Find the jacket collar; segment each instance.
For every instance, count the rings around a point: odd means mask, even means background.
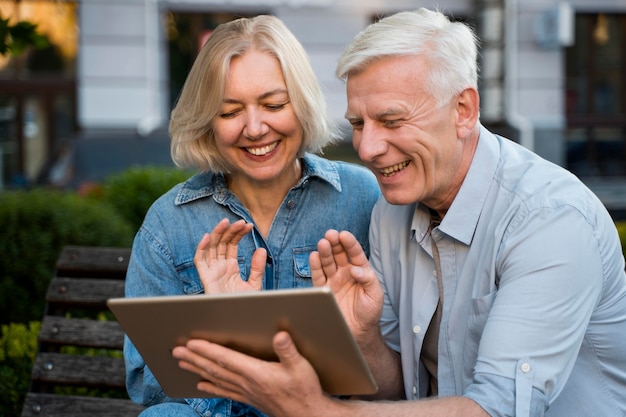
[[[193,176],[183,183],[175,199],[175,205],[182,205],[200,199],[215,195],[217,199],[221,200],[225,199],[229,192],[224,174],[211,172],[203,172]],[[306,153],[302,159],[302,167],[303,171],[302,176],[294,188],[302,186],[308,182],[311,178],[317,178],[328,183],[341,193],[341,183],[339,174],[335,163],[315,155]]]

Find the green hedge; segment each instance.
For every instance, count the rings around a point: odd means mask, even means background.
[[[132,226],[136,230],[140,227],[146,213],[151,204],[160,196],[175,185],[184,181],[192,175],[190,171],[185,171],[175,168],[151,166],[135,166],[107,178],[102,191],[102,198],[116,209]]]
[[[108,178],[101,184],[93,184],[74,193],[47,189],[40,189],[0,192],[0,321],[2,325],[0,335],[0,417],[19,416],[25,394],[28,388],[45,301],[45,293],[54,272],[54,266],[63,245],[82,245],[130,247],[134,236],[149,206],[161,195],[177,183],[186,180],[192,173],[168,167],[143,166],[130,168]]]
[[[77,194],[44,189],[35,189],[26,191],[4,191],[0,196],[0,227],[2,231],[0,242],[0,325],[12,322],[23,323],[41,319],[45,303],[45,294],[54,270],[55,263],[63,246],[68,245],[119,246],[127,247],[131,245],[134,231],[131,225],[110,205],[80,197]]]

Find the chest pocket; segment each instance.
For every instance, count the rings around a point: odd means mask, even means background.
[[[293,251],[294,273],[294,287],[308,287],[312,286],[311,275],[311,270],[309,260],[310,254],[317,248],[313,247],[304,247],[302,248],[294,248]]]

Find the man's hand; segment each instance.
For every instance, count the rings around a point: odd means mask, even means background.
[[[250,275],[247,282],[242,280],[237,257],[239,243],[243,236],[252,230],[253,225],[242,220],[230,224],[228,219],[223,219],[215,227],[210,234],[205,234],[198,245],[194,258],[194,261],[206,294],[254,291],[261,291],[266,258],[266,250],[261,248],[256,250],[252,258]]]
[[[176,347],[173,351],[173,356],[178,360],[181,368],[198,374],[204,380],[198,384],[198,389],[218,397],[224,397],[249,404],[272,416],[319,415],[323,415],[327,405],[334,400],[323,393],[319,380],[312,366],[297,350],[289,334],[285,332],[280,332],[275,335],[273,345],[280,362],[269,362],[254,358],[219,345],[203,340],[189,340],[185,346]]]
[[[318,251],[311,254],[310,261],[312,279],[314,286],[327,286],[331,288],[336,298],[342,312],[352,332],[359,342],[378,334],[378,324],[382,310],[383,298],[383,292],[375,272],[371,267],[365,254],[357,239],[350,233],[346,231],[329,230],[318,244]]]

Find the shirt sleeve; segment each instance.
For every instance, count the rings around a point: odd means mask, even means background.
[[[474,380],[465,393],[495,415],[501,416],[515,415],[519,417],[543,415],[551,400],[557,396],[567,381],[578,355],[589,320],[600,296],[603,283],[604,269],[601,253],[602,237],[597,235],[595,227],[576,208],[565,206],[543,208],[515,216],[508,225],[498,251],[496,266],[496,279],[499,283],[491,305],[479,345]],[[516,400],[502,402],[492,396],[493,390],[483,389],[485,381],[490,381],[497,386],[502,397]]]

